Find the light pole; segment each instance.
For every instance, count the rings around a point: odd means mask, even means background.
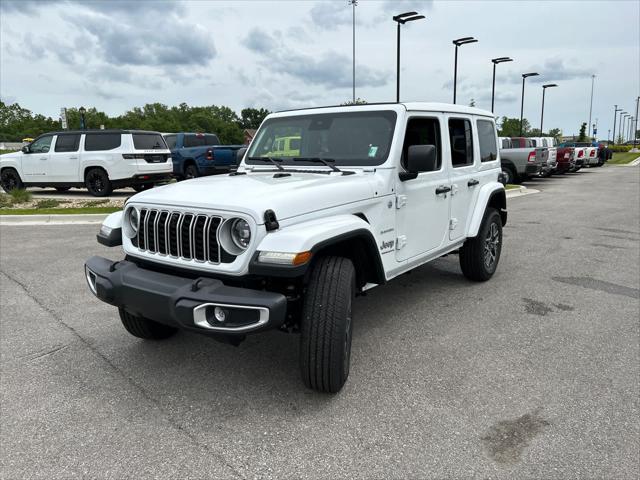
[[[495,85],[496,71],[496,65],[500,63],[509,62],[513,61],[514,60],[508,57],[500,57],[491,60],[493,64],[493,71],[492,90],[491,111],[493,114],[494,110]]]
[[[472,37],[464,37],[452,41],[455,46],[454,69],[454,77],[453,104],[456,104],[457,82],[457,69],[458,51],[458,47],[462,45],[478,42],[478,40]]]
[[[636,139],[638,128],[638,119],[640,103],[640,97],[637,97],[636,102],[636,106],[635,125],[633,131],[633,149],[637,148],[636,147]]]
[[[623,110],[621,109],[618,123],[619,125],[619,138],[621,135],[622,129],[622,125],[623,115],[624,115],[628,112],[624,111],[621,111]]]
[[[634,121],[635,117],[631,116],[629,120],[629,133],[628,137],[627,137],[630,142],[632,139],[631,135]]]
[[[616,108],[619,106],[615,105],[614,106],[614,117],[613,134],[612,141],[615,146],[616,141],[615,139],[616,121],[618,112],[623,110]]]
[[[542,106],[541,115],[540,134],[542,137],[543,133],[543,119],[544,113],[545,97],[545,93],[547,88],[557,87],[559,85],[555,84],[546,84],[541,87],[543,87]]]
[[[588,136],[590,139],[591,135],[591,127],[592,109],[593,99],[594,85],[595,75],[592,75],[591,97],[590,103],[589,118],[589,123],[588,121],[589,128],[589,132]]]
[[[625,114],[622,120],[622,129],[621,127],[622,142],[623,144],[626,140],[626,129],[625,131],[626,124],[625,126],[627,118],[630,117],[630,114]]]
[[[356,100],[355,89],[356,63],[355,40],[356,35],[355,30],[355,8],[357,5],[358,0],[349,0],[349,3],[352,7],[353,31],[352,29],[353,47],[352,53],[353,59],[353,84],[352,89],[353,91],[352,100],[355,105]]]
[[[525,83],[526,78],[530,77],[531,76],[536,76],[540,75],[536,72],[532,72],[528,73],[522,74],[522,87],[521,104],[520,125],[520,136],[522,136],[523,132],[523,114]]]
[[[86,128],[85,117],[86,109],[82,106],[78,109],[80,116],[80,128],[81,130],[85,130]]]
[[[393,21],[397,22],[397,79],[396,98],[396,102],[399,103],[400,101],[400,35],[401,25],[402,25],[408,22],[423,19],[426,17],[415,12],[406,12],[392,17]]]

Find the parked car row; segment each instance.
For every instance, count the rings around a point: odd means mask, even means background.
[[[518,183],[533,177],[547,177],[554,174],[563,174],[569,172],[576,172],[585,167],[598,167],[603,165],[611,156],[609,149],[603,144],[596,142],[567,142],[559,144],[554,137],[500,137],[501,146],[500,153],[502,169],[508,183]]]
[[[217,135],[205,133],[182,133],[162,134],[158,132],[131,130],[82,130],[51,132],[41,135],[23,147],[21,151],[0,155],[0,184],[5,191],[30,187],[53,187],[60,191],[66,191],[72,188],[86,188],[90,194],[99,197],[108,196],[115,189],[129,187],[141,191],[169,181],[174,177],[181,179],[228,172],[238,166],[238,153],[243,154],[243,145],[221,146]]]

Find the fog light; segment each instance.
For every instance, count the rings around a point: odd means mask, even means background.
[[[225,321],[227,316],[227,312],[225,310],[220,307],[215,307],[214,312],[214,316],[217,321],[221,323]]]

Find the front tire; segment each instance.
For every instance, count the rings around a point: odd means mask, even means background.
[[[24,185],[19,175],[15,169],[11,168],[5,168],[0,175],[0,183],[3,189],[8,193],[14,190],[23,189]]]
[[[138,316],[134,315],[119,307],[119,314],[124,328],[133,336],[144,339],[157,340],[165,339],[170,337],[176,333],[178,329]]]
[[[109,195],[113,192],[113,187],[106,171],[100,168],[93,168],[88,170],[85,177],[85,185],[90,194],[97,197],[104,197]]]
[[[487,281],[492,277],[496,270],[500,258],[502,243],[502,221],[498,211],[492,208],[488,208],[485,215],[477,236],[472,238],[467,239],[459,253],[460,266],[464,275],[469,279],[475,281]]]
[[[318,259],[313,267],[305,296],[301,324],[300,355],[300,367],[302,379],[307,387],[320,392],[338,393],[348,378],[350,363],[352,332],[352,306],[355,295],[355,269],[351,260],[343,257],[323,257]]]

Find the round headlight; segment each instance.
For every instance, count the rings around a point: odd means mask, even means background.
[[[135,207],[128,208],[125,213],[124,229],[123,230],[128,237],[133,238],[137,234],[139,221],[139,215],[137,210]]]
[[[239,219],[235,219],[231,225],[231,237],[235,245],[240,249],[245,250],[249,245],[251,237],[251,230],[249,224],[243,219],[237,218]]]

